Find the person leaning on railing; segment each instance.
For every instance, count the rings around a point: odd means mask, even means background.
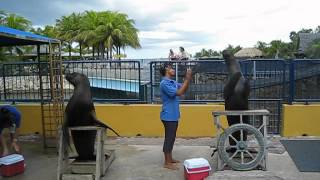
[[[18,144],[18,138],[17,140],[18,132],[19,131],[17,131],[20,126],[21,120],[21,115],[19,111],[14,107],[9,105],[4,105],[6,106],[0,106],[0,133],[1,139],[0,137],[2,149],[3,150],[1,156],[5,156],[9,154],[9,150],[6,139],[3,132],[2,133],[3,129],[8,128],[10,132],[10,140],[11,146],[16,153],[20,153],[20,148]]]
[[[180,51],[178,55],[177,56],[178,59],[181,60],[188,60],[189,59],[189,55],[185,50],[183,47],[179,47],[179,51]]]
[[[176,60],[179,58],[177,56],[172,49],[170,49],[168,59],[171,60]]]

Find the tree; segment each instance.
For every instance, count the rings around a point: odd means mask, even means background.
[[[4,22],[6,15],[7,17],[7,13],[4,11],[0,10],[0,23],[1,25],[4,24],[3,20]]]
[[[318,26],[317,27],[314,32],[316,33],[320,33],[320,25]]]
[[[314,31],[311,29],[304,29],[304,28],[298,31],[299,32],[293,31],[291,31],[289,36],[292,44],[292,50],[293,52],[297,52],[299,44],[299,33],[311,33]],[[317,30],[318,29],[314,30],[317,31]]]
[[[299,35],[298,34],[299,32],[292,31],[292,33],[291,31],[289,36],[291,41],[291,42],[293,46],[293,51],[297,51],[298,50],[299,42]]]
[[[233,54],[234,54],[240,50],[242,49],[242,47],[238,45],[238,46],[235,47],[229,44],[227,48],[224,50],[227,50],[231,52]]]
[[[30,30],[31,26],[31,21],[21,16],[14,14],[8,14],[3,11],[0,11],[0,25],[1,25],[16,29],[26,31]],[[19,55],[20,55],[24,53],[24,49],[19,47],[7,47],[4,49],[8,49],[11,53],[12,56],[13,54],[13,49]],[[2,50],[0,51],[5,51],[3,50]]]
[[[199,52],[196,52],[194,57],[199,58],[208,58],[212,57],[221,56],[221,53],[217,51],[211,49],[205,50],[207,49],[203,49]]]
[[[116,13],[115,16],[115,28],[113,36],[114,38],[114,43],[116,50],[116,55],[119,57],[121,57],[121,53],[120,51],[122,47],[123,49],[127,46],[134,48],[134,49],[141,48],[141,47],[138,36],[138,28],[137,30],[134,26],[135,23],[133,19],[129,19],[127,15],[122,13]]]
[[[63,48],[67,47],[69,52],[69,56],[71,59],[72,43],[79,43],[79,48],[80,56],[82,55],[83,47],[92,47],[92,54],[95,55],[95,49],[98,49],[98,57],[101,53],[103,59],[106,51],[107,55],[107,58],[112,58],[114,52],[117,57],[126,57],[121,55],[121,49],[125,49],[126,47],[139,48],[141,47],[138,36],[138,30],[135,26],[134,20],[129,18],[126,14],[117,12],[107,11],[98,12],[92,11],[87,11],[83,13],[74,13],[57,19],[55,26],[48,25],[43,28],[31,28],[31,22],[23,17],[13,14],[7,14],[0,10],[0,23],[3,25],[22,30],[29,30],[34,33],[46,36],[53,38],[57,38],[61,40]]]
[[[100,12],[98,13],[99,23],[95,31],[96,31],[97,39],[98,43],[98,47],[101,53],[103,59],[104,57],[106,47],[107,49],[107,59],[109,59],[109,54],[111,59],[112,57],[112,53],[114,42],[115,35],[116,36],[121,36],[121,31],[118,29],[117,28],[115,23],[116,17],[116,12],[104,11],[105,12]]]
[[[71,15],[67,16],[63,16],[59,19],[56,20],[56,25],[58,32],[58,38],[62,41],[67,43],[69,51],[69,58],[71,58],[72,44],[75,40],[75,38],[78,34],[79,33],[80,17],[81,19],[80,14],[72,13]]]
[[[96,33],[99,47],[102,53],[102,57],[104,58],[104,53],[105,47],[107,50],[107,58],[112,58],[112,53],[115,48],[115,52],[116,50],[116,55],[120,55],[121,48],[125,48],[127,46],[134,48],[140,48],[140,45],[137,32],[139,31],[134,27],[134,22],[132,19],[128,19],[127,15],[122,13],[107,11],[97,13],[100,21],[99,25],[96,29]]]
[[[2,11],[0,17],[1,17],[0,20],[1,25],[7,26],[8,27],[25,31],[30,30],[31,26],[31,21],[21,16],[14,14],[7,14]]]
[[[47,25],[43,28],[45,29],[39,28],[35,29],[33,28],[30,30],[32,33],[41,35],[46,36],[52,38],[57,38],[57,36],[58,32],[56,27],[51,25]]]
[[[313,41],[309,46],[305,52],[307,57],[310,58],[314,59],[316,58],[320,58],[320,39],[317,39]]]
[[[260,41],[258,41],[256,45],[255,46],[255,47],[265,53],[266,50],[268,46],[268,44],[264,42]]]
[[[76,37],[78,40],[83,42],[83,44],[85,44],[89,46],[92,46],[92,52],[94,58],[95,53],[95,49],[96,45],[98,42],[97,38],[96,29],[99,25],[99,20],[98,13],[93,11],[86,11],[86,12],[82,14],[81,22],[79,26],[80,30]]]

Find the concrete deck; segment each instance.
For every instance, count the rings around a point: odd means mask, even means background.
[[[162,168],[163,161],[162,150],[162,146],[163,138],[119,138],[115,139],[108,139],[105,149],[116,149],[116,158],[109,169],[106,176],[101,179],[120,180],[173,180],[184,179],[183,174],[183,164],[179,165],[180,170],[176,171],[169,170]],[[253,180],[257,179],[262,180],[279,180],[283,179],[294,180],[306,179],[311,180],[316,180],[320,179],[320,173],[309,173],[299,172],[295,165],[288,154],[281,145],[277,139],[272,139],[269,144],[269,162],[268,171],[258,171],[258,170],[242,172],[229,170],[214,172],[207,179],[212,180],[216,179],[220,180]],[[22,142],[23,153],[27,164],[25,173],[14,177],[4,179],[17,180],[56,180],[57,156],[55,151],[48,153],[43,151],[41,143],[37,140],[30,140]],[[209,146],[214,143],[214,139],[210,138],[188,139],[184,139],[178,138],[174,150],[174,157],[182,162],[186,159],[197,157],[203,157],[209,160],[212,150]]]

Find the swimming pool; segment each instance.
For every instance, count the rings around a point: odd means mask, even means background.
[[[117,90],[125,91],[130,92],[139,93],[140,83],[138,80],[134,80],[118,79],[107,78],[95,77],[88,77],[90,82],[90,86],[96,88],[110,89]]]

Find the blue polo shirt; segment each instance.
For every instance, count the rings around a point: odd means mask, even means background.
[[[13,106],[7,105],[3,105],[5,106],[0,106],[0,108],[4,108],[6,109],[13,115],[15,124],[17,129],[18,127],[19,129],[21,120],[21,115],[19,111]],[[1,134],[2,130],[0,127],[0,132]],[[0,121],[1,119],[1,113],[0,115]]]
[[[178,121],[180,117],[179,101],[180,101],[179,97],[176,93],[177,91],[181,86],[181,84],[176,82],[176,81],[164,77],[160,83],[160,93],[163,105],[162,106],[162,110],[160,114],[160,119],[164,121]]]

